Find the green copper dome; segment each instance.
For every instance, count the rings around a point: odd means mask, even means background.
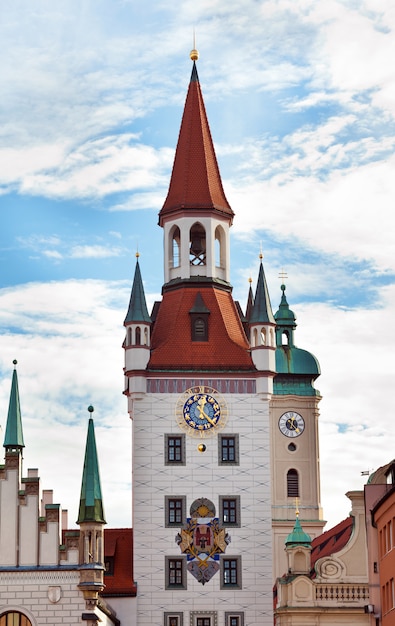
[[[285,542],[286,547],[291,547],[302,546],[310,548],[312,542],[311,538],[308,534],[304,532],[299,520],[299,517],[296,517],[295,523],[294,527],[292,531],[288,536]]]

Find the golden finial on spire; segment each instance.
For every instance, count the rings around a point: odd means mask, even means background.
[[[199,57],[199,53],[196,47],[195,29],[194,28],[193,35],[193,48],[190,53],[190,57],[192,61],[197,61]]]
[[[248,281],[250,284],[250,286],[252,282],[252,278],[250,277],[249,276]]]
[[[297,496],[295,499],[295,513],[296,517],[299,517],[299,499]]]
[[[136,258],[139,258],[140,254],[137,250],[135,254]]]

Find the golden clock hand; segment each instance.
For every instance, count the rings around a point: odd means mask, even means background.
[[[216,422],[205,413],[204,408],[206,401],[204,397],[200,397],[198,401],[197,405],[199,412],[199,419],[201,419],[205,418],[212,426],[216,426]],[[204,402],[204,404],[202,407],[202,402]]]

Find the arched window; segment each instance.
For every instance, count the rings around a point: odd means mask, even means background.
[[[267,329],[263,328],[261,330],[261,345],[266,345],[266,330]]]
[[[258,345],[258,332],[256,328],[254,328],[252,335],[252,346],[255,347]]]
[[[140,327],[136,327],[135,334],[135,345],[141,345],[141,331]]]
[[[297,470],[293,469],[290,469],[287,474],[287,496],[290,497],[299,497],[299,478]]]
[[[180,231],[179,227],[175,227],[172,233],[171,238],[171,264],[172,268],[180,266]]]
[[[24,615],[18,612],[7,612],[0,617],[0,626],[32,626],[31,621]]]
[[[193,320],[193,328],[192,341],[208,341],[207,318],[198,317]]]
[[[130,326],[127,331],[127,346],[131,346],[132,344],[132,329]]]
[[[146,327],[144,330],[144,345],[148,345],[148,330]]]
[[[281,345],[285,345],[285,346],[289,345],[289,335],[288,331],[283,331],[281,338],[282,337]]]
[[[226,260],[225,253],[225,234],[223,228],[218,226],[215,231],[215,263],[216,267],[224,268]]]

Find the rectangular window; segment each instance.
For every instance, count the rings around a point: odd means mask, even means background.
[[[186,562],[185,558],[169,557],[166,556],[165,558],[166,564],[166,589],[186,589]]]
[[[219,436],[219,464],[226,464],[239,465],[239,444],[238,435],[223,435],[225,434]]]
[[[244,626],[244,613],[225,612],[225,626]]]
[[[165,526],[168,527],[175,526],[179,526],[183,524],[185,520],[186,516],[186,496],[165,496]]]
[[[165,465],[185,465],[185,435],[165,435]]]
[[[164,614],[164,626],[182,626],[183,624],[183,614],[178,612],[169,612]]]
[[[240,496],[219,496],[220,512],[220,518],[223,525],[226,526],[240,527]]]
[[[231,558],[225,557],[221,559],[221,589],[232,588],[241,588],[241,557],[236,556]]]
[[[192,611],[190,614],[190,626],[218,626],[218,622],[217,613],[214,611]]]

